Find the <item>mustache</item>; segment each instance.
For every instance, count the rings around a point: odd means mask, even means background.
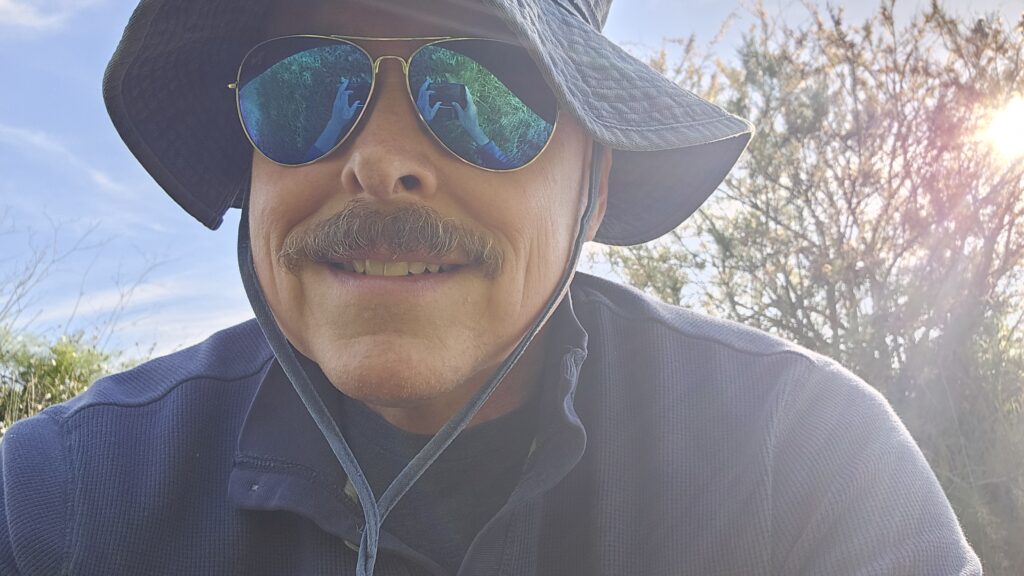
[[[492,237],[444,216],[429,207],[416,204],[405,204],[385,212],[365,200],[355,200],[343,210],[308,227],[291,232],[286,238],[278,254],[279,262],[293,274],[306,262],[325,263],[352,259],[353,255],[374,251],[383,251],[396,256],[413,252],[424,252],[434,257],[443,258],[457,254],[465,264],[480,266],[488,279],[496,278],[500,273],[505,255]]]

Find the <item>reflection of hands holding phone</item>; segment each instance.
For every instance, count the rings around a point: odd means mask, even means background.
[[[416,100],[416,104],[423,118],[429,123],[439,120],[456,120],[477,147],[475,152],[483,166],[492,169],[509,169],[515,167],[514,163],[480,127],[477,108],[469,88],[463,84],[445,83],[432,84],[428,77],[420,86]],[[438,118],[441,108],[445,108],[444,114]]]
[[[416,99],[418,108],[423,117],[428,123],[433,122],[438,116],[440,108],[445,108],[445,114],[440,119],[457,120],[461,126],[478,146],[482,146],[490,140],[480,127],[476,107],[468,87],[461,84],[443,83],[433,84],[428,76],[421,85]],[[465,102],[464,106],[461,101]]]
[[[328,124],[337,124],[342,126],[346,126],[356,114],[361,103],[359,100],[349,105],[349,96],[354,92],[348,89],[349,80],[346,78],[340,85],[333,105],[331,121]]]
[[[459,102],[453,101],[452,104],[459,122],[476,144],[477,148],[476,152],[484,166],[493,169],[509,169],[514,167],[513,161],[483,132],[479,125],[478,112],[471,93],[468,87],[465,88],[466,104],[464,109]]]
[[[459,122],[478,146],[486,144],[490,139],[482,130],[479,125],[477,110],[471,93],[467,87],[465,91],[467,104],[465,109],[457,102],[453,101],[452,106],[455,110]]]
[[[427,77],[419,89],[416,101],[417,106],[424,119],[428,122],[432,122],[443,102],[437,101],[432,107],[430,104],[430,98],[435,92],[428,89],[431,79]]]
[[[346,77],[340,84],[333,104],[331,118],[310,150],[307,157],[312,158],[318,157],[324,152],[332,148],[334,144],[338,142],[343,132],[348,130],[361,104],[359,100],[349,105],[349,98],[353,91],[348,89],[349,81]]]

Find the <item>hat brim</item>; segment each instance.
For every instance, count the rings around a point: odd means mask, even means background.
[[[754,126],[667,80],[554,1],[486,0],[529,50],[565,109],[572,114],[591,137],[614,150],[606,214],[594,240],[613,245],[628,245],[651,241],[679,225],[714,192],[746,147]],[[103,94],[110,118],[127,146],[156,181],[187,212],[212,230],[220,226],[225,213],[247,190],[252,151],[238,123],[233,94],[227,87],[245,51],[257,42],[267,4],[223,2],[170,2],[166,0],[142,0],[131,18],[104,75]]]

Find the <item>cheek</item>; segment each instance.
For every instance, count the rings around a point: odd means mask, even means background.
[[[325,183],[320,181],[323,177],[312,167],[285,167],[274,164],[257,154],[253,157],[252,176],[250,191],[250,228],[253,244],[254,258],[259,266],[269,266],[287,235],[313,216],[322,205],[324,200],[316,195],[315,191],[332,189]]]
[[[254,161],[249,201],[249,222],[252,254],[257,273],[264,291],[268,298],[275,294],[275,284],[272,280],[274,273],[274,260],[273,255],[281,244],[288,219],[288,203],[280,202],[280,197],[288,193],[280,188],[280,179],[275,178],[275,170],[265,166],[266,162]]]
[[[280,265],[276,256],[288,234],[303,222],[311,212],[311,195],[302,193],[304,187],[301,169],[280,167],[260,158],[254,160],[249,202],[249,221],[252,257],[258,280],[265,297],[286,336],[301,349],[302,336],[295,328],[303,322],[304,302],[299,278],[288,272]]]
[[[563,271],[567,263],[578,220],[576,201],[579,183],[566,175],[563,171],[548,174],[539,190],[544,190],[531,203],[533,209],[528,220],[528,231],[530,244],[528,274],[532,276],[531,280],[553,289],[555,283]]]
[[[580,197],[582,182],[579,174],[571,170],[549,168],[531,175],[528,181],[521,183],[502,198],[513,200],[500,202],[497,212],[503,217],[498,229],[504,230],[509,247],[507,278],[510,301],[517,303],[515,313],[532,319],[554,289],[567,264],[581,210]]]

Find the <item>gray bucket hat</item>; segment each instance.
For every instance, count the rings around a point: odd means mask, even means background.
[[[606,216],[594,240],[613,245],[630,245],[650,241],[675,228],[701,205],[720,184],[747,145],[754,126],[669,81],[601,34],[612,0],[480,0],[492,7],[530,52],[565,110],[569,111],[594,140],[614,150]],[[226,89],[246,51],[256,43],[271,0],[142,0],[133,14],[103,77],[103,94],[108,112],[123,141],[159,185],[186,211],[209,228],[217,229],[229,207],[237,206],[248,189],[252,150],[238,122],[233,92]]]

